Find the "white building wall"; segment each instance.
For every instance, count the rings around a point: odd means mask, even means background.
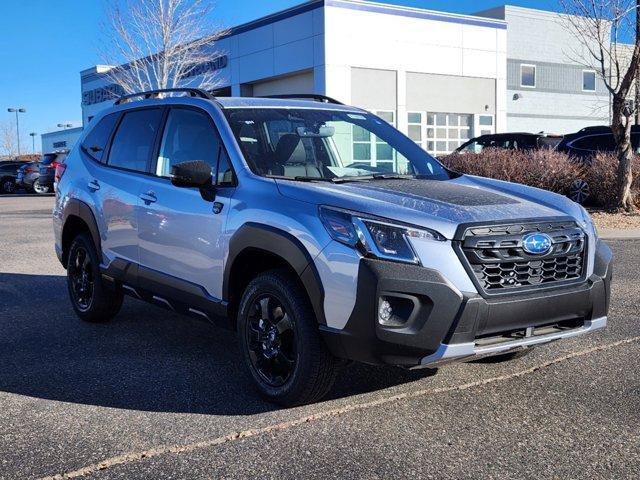
[[[407,101],[407,75],[413,73],[425,73],[491,80],[493,100],[488,109],[495,118],[494,131],[506,130],[506,67],[506,29],[503,22],[486,22],[477,26],[478,18],[383,5],[378,11],[366,11],[373,2],[367,2],[365,8],[359,8],[362,2],[333,0],[325,8],[325,93],[345,103],[353,103],[370,110],[387,110],[386,100],[377,105],[372,94],[369,102],[363,102],[362,95],[354,99],[353,68],[361,68],[393,72],[396,76],[396,113],[397,125],[402,131],[407,132],[407,110],[412,108]],[[488,113],[483,102],[479,101],[468,113],[477,114]],[[445,89],[441,95],[456,95]]]
[[[507,131],[567,133],[574,132],[586,126],[609,123],[609,97],[602,81],[597,77],[596,92],[582,92],[582,71],[590,60],[589,52],[575,38],[568,27],[566,17],[557,13],[506,5],[477,14],[507,21],[507,60],[503,66],[507,71],[507,87],[505,100],[507,112]],[[532,88],[520,86],[520,64],[536,65],[536,86]]]
[[[61,150],[72,148],[82,133],[82,127],[78,127],[41,134],[42,149],[42,153],[49,153]]]
[[[252,96],[264,96],[286,94],[293,92],[300,93],[313,93],[315,88],[314,83],[314,76],[313,69],[309,71],[300,73],[258,82],[252,84]]]
[[[466,113],[491,115],[494,119],[490,130],[501,131],[506,128],[505,92],[506,86],[506,25],[501,21],[353,0],[325,0],[302,5],[233,29],[230,35],[217,42],[212,57],[224,55],[227,63],[218,72],[220,87],[230,87],[230,95],[267,95],[283,93],[319,93],[328,95],[348,104],[353,103],[374,111],[382,109],[394,112],[394,122],[402,131],[407,132],[407,111],[412,108],[411,97],[407,97],[407,78],[414,74],[439,75],[443,78],[425,77],[425,87],[439,91],[435,94],[452,100],[447,112],[455,112],[454,104],[460,104],[458,97],[467,98]],[[82,94],[105,86],[110,82],[101,74],[106,66],[82,72]],[[466,91],[456,91],[446,86],[446,78],[458,77],[470,80],[465,85],[480,93],[476,99]],[[112,100],[83,106],[84,124],[100,110],[112,104]],[[382,92],[383,84],[376,81],[375,71],[386,71],[385,77],[393,76],[393,92]],[[370,82],[353,83],[354,72],[374,72]],[[391,95],[393,105],[375,103]],[[198,84],[196,76],[187,83]]]

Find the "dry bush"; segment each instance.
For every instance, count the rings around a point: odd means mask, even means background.
[[[38,154],[24,154],[22,155],[14,157],[16,161],[27,162],[32,162],[39,161],[42,155]]]
[[[457,172],[515,182],[567,195],[569,186],[575,179],[583,179],[590,185],[591,195],[587,202],[597,207],[612,208],[616,202],[616,180],[617,158],[611,154],[598,154],[588,165],[572,159],[563,153],[547,149],[522,151],[499,149],[486,149],[479,153],[452,154],[441,159],[447,167]],[[634,183],[633,188],[637,204],[640,200],[640,161],[637,157],[634,166]]]
[[[615,207],[617,199],[617,173],[618,161],[615,154],[607,153],[598,153],[591,161],[587,176],[585,179],[590,185],[591,196],[590,200],[597,206],[607,208],[611,208]],[[640,160],[636,155],[633,165],[633,179],[632,189],[636,205],[640,206],[640,195],[638,195],[640,188]]]
[[[478,154],[467,153],[463,154],[452,154],[442,159],[443,163],[452,170],[464,173],[519,183],[564,194],[572,181],[583,176],[583,166],[568,159],[567,155],[547,149],[525,151],[498,149],[486,149]]]

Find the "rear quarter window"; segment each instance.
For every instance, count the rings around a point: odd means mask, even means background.
[[[82,150],[98,162],[104,162],[104,152],[106,149],[112,132],[118,119],[119,115],[117,112],[106,116],[97,123],[95,124],[82,143]]]

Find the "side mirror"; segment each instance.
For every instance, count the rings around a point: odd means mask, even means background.
[[[170,176],[171,182],[174,186],[186,188],[192,187],[199,188],[203,199],[212,202],[215,198],[215,188],[213,185],[213,179],[211,171],[211,166],[206,162],[202,160],[195,160],[177,163],[171,167]]]
[[[212,183],[211,167],[207,162],[200,160],[196,160],[192,161],[187,161],[176,164],[171,167],[170,176],[172,184],[178,187],[201,187]]]

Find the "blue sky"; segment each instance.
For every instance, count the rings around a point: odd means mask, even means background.
[[[42,133],[56,129],[56,123],[81,122],[79,71],[101,62],[97,53],[102,36],[100,23],[105,11],[105,0],[1,0],[2,28],[0,35],[0,122],[15,119],[6,111],[7,107],[23,107],[28,111],[20,117],[22,137],[27,137],[30,149],[31,140],[26,134],[33,131]],[[215,14],[217,24],[229,27],[302,3],[303,0],[217,0]],[[502,4],[501,0],[384,0],[388,3],[463,13],[470,13]],[[552,10],[557,8],[558,2],[554,0],[523,0],[507,2],[512,4]],[[39,144],[39,137],[36,142],[36,150]]]

